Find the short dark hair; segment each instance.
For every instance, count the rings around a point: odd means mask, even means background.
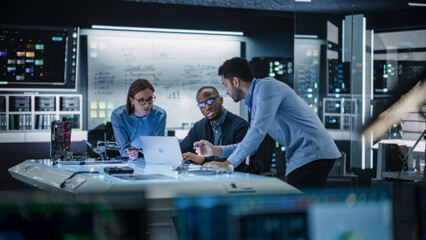
[[[234,57],[225,61],[219,68],[218,71],[218,75],[222,77],[222,74],[225,79],[232,79],[233,77],[237,77],[241,79],[242,81],[247,82],[252,82],[252,81],[254,77],[253,71],[250,65],[246,59],[238,57]]]
[[[199,93],[200,94],[202,91],[207,90],[208,90],[208,89],[213,91],[215,94],[220,95],[218,91],[215,87],[211,86],[205,86],[201,87],[197,92],[196,95],[197,97]]]
[[[126,100],[126,111],[129,116],[133,114],[133,109],[130,100],[130,98],[134,98],[135,95],[141,91],[148,89],[152,90],[154,93],[154,88],[148,80],[144,79],[138,79],[134,81],[129,88]]]

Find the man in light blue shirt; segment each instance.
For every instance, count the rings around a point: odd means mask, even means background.
[[[288,162],[286,173],[286,181],[290,184],[297,187],[318,187],[323,186],[336,158],[340,157],[340,153],[332,138],[326,130],[316,114],[312,110],[288,85],[273,78],[255,79],[251,68],[247,60],[240,58],[233,58],[224,62],[218,72],[229,96],[236,102],[244,99],[250,113],[250,127],[244,139],[238,144],[223,146],[214,146],[208,142],[203,140],[193,143],[197,148],[197,153],[206,156],[216,156],[227,157],[227,161],[205,163],[210,166],[226,167],[230,164],[236,166],[246,158],[256,151],[266,134],[268,134],[286,148],[286,158]]]

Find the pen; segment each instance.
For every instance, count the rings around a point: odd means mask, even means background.
[[[192,148],[195,149],[199,147],[199,145],[196,145]]]
[[[132,147],[130,148],[129,149],[129,150],[133,150],[142,151],[142,148],[138,148]]]

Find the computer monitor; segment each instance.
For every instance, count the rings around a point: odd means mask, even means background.
[[[381,188],[368,188],[346,189],[307,189],[301,194],[242,195],[224,196],[207,195],[203,196],[181,196],[174,201],[177,214],[176,223],[176,228],[179,238],[186,239],[359,239],[350,237],[350,233],[356,234],[364,239],[393,239],[393,212],[388,190]],[[333,232],[332,236],[325,235]],[[348,238],[342,238],[347,234]]]
[[[35,26],[13,25],[0,25],[0,91],[75,91],[77,86],[77,69],[79,32],[79,28],[73,27],[55,27]]]
[[[147,230],[147,217],[145,195],[142,191],[131,192],[127,191],[119,194],[108,193],[100,194],[81,194],[75,195],[56,193],[52,193],[35,190],[28,190],[24,191],[11,191],[3,195],[0,201],[0,233],[1,239],[44,239],[48,240],[55,239],[148,239]]]
[[[314,240],[319,239],[328,239],[332,240],[345,239],[393,239],[393,226],[392,205],[390,200],[383,200],[379,201],[373,201],[354,204],[346,202],[340,203],[337,202],[332,204],[328,203],[324,204],[322,203],[315,204],[310,207],[308,211],[309,233],[310,239]]]

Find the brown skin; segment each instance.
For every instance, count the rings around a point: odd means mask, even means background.
[[[223,105],[223,98],[218,95],[220,94],[212,89],[207,88],[203,90],[197,94],[196,99],[197,103],[205,102],[209,99],[216,97],[212,105],[206,104],[206,108],[200,108],[202,115],[212,122],[215,126],[219,122],[222,117],[224,113],[225,109]],[[204,157],[190,152],[182,153],[183,161],[191,161],[197,164],[202,164],[204,161]]]
[[[233,102],[238,102],[246,98],[250,87],[251,82],[245,82],[241,80],[241,79],[237,77],[233,77],[232,79],[227,79],[221,74],[221,80],[222,84],[226,87],[226,93],[235,101]],[[204,140],[199,141],[194,143],[194,146],[197,146],[196,151],[199,156],[222,156],[222,150],[220,146],[215,146],[209,142]],[[205,165],[202,165],[208,167],[227,168],[229,164],[233,165],[228,161],[221,162],[214,161],[203,164]]]
[[[227,79],[222,75],[221,77],[221,81],[224,86],[225,86],[227,95],[231,97],[234,101],[234,102],[238,102],[242,100],[243,99],[245,99],[248,93],[250,86],[251,83],[242,81],[240,78],[236,77],[231,78]]]
[[[217,92],[212,89],[204,89],[204,90],[198,93],[196,97],[197,104],[204,102],[216,96],[218,96],[212,104],[213,105],[206,104],[206,108],[200,108],[200,110],[204,117],[213,122],[213,124],[217,125],[224,113],[223,100],[223,98],[219,96]]]

